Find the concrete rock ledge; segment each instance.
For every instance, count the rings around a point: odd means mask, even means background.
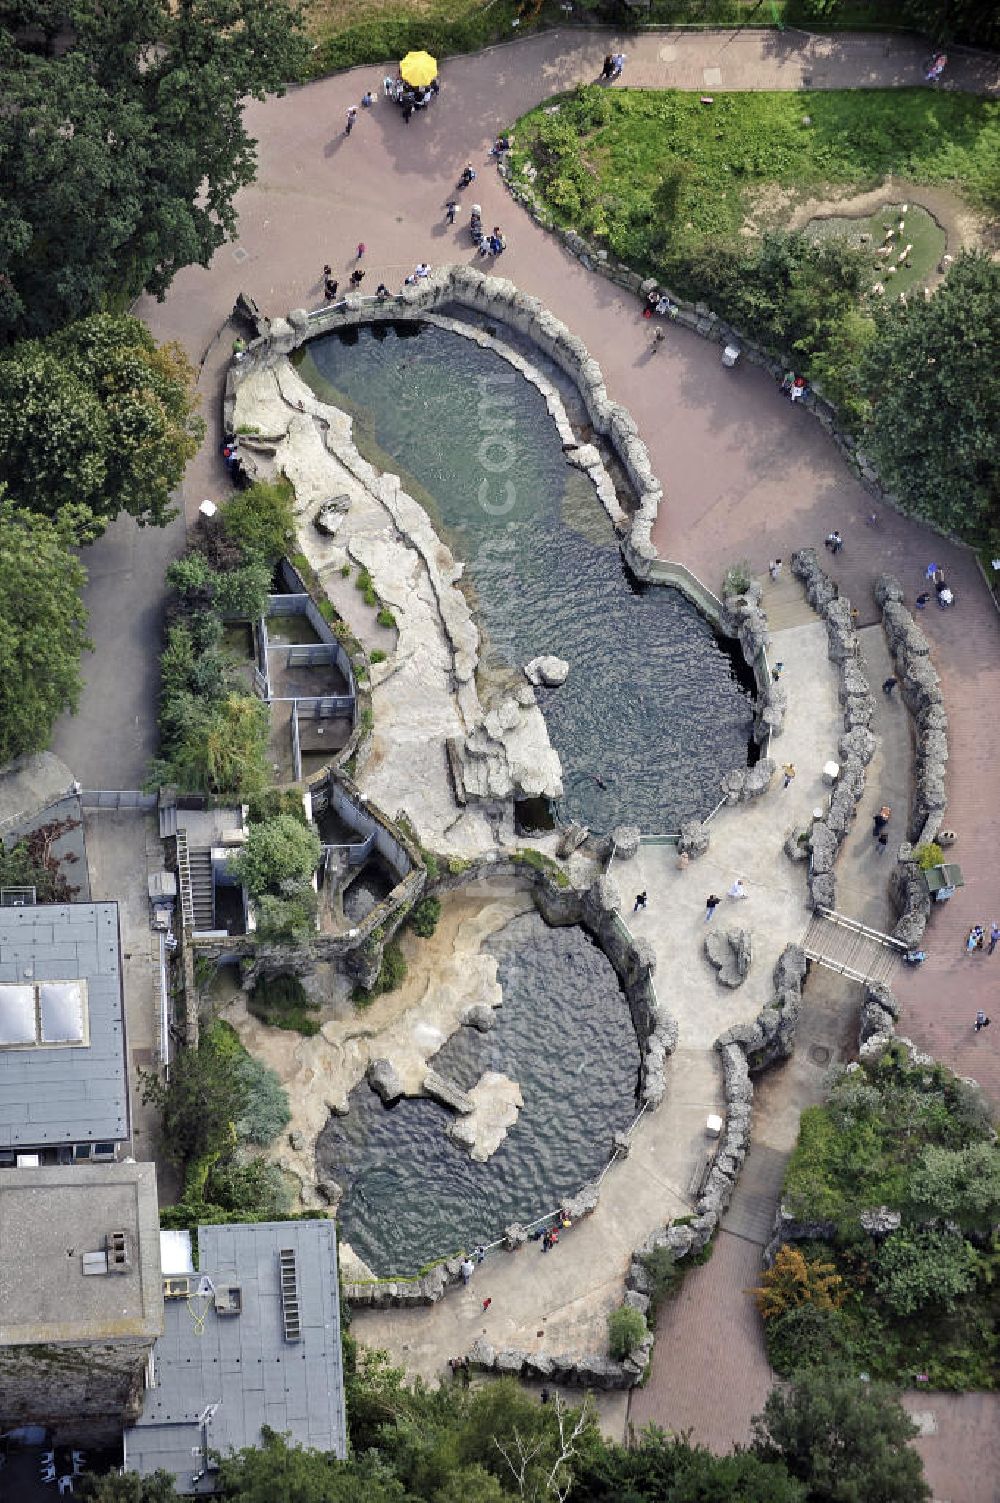
[[[853,821],[866,784],[866,768],[875,753],[876,741],[871,729],[876,704],[864,669],[858,635],[852,620],[850,600],[838,593],[837,587],[821,567],[814,549],[808,547],[793,554],[790,563],[792,572],[803,584],[807,600],[827,626],[829,660],[837,664],[840,678],[839,697],[844,713],[844,733],[839,740],[840,775],[830,797],[830,807],[824,819],[814,821],[811,827],[808,884],[811,907],[836,908],[836,887],[833,867],[840,847]]]
[[[541,1351],[530,1352],[522,1349],[495,1347],[483,1338],[478,1338],[466,1355],[471,1368],[501,1375],[548,1381],[561,1385],[603,1390],[628,1389],[641,1381],[649,1364],[654,1337],[650,1332],[628,1358],[620,1362],[605,1356],[583,1353],[552,1354]]]
[[[945,780],[948,757],[948,723],[938,676],[931,663],[929,641],[904,604],[902,587],[894,575],[881,574],[874,585],[875,600],[882,610],[883,628],[900,687],[900,695],[914,722],[916,745],[914,798],[910,813],[909,834],[914,845],[933,840],[941,826],[946,808]]]

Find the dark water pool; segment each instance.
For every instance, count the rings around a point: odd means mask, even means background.
[[[516,1123],[489,1162],[476,1163],[444,1134],[453,1114],[429,1099],[404,1100],[387,1110],[365,1083],[350,1094],[348,1116],[331,1118],[316,1145],[319,1174],[346,1186],[338,1218],[343,1237],[378,1273],[410,1274],[435,1257],[497,1237],[512,1220],[528,1221],[576,1191],[607,1164],[614,1132],[627,1126],[635,1116],[640,1058],[629,1009],[609,960],[580,928],[550,929],[534,914],[516,919],[492,939],[487,948],[497,956],[504,1001],[492,1033],[461,1028],[435,1056],[433,1067],[466,1090],[487,1070],[502,1072],[518,1082],[525,1102]]]
[[[567,685],[538,695],[565,774],[562,813],[600,830],[626,820],[650,832],[675,830],[683,817],[705,815],[716,804],[721,775],[746,762],[752,719],[750,694],[737,678],[733,658],[695,608],[672,588],[638,586],[626,572],[612,527],[586,476],[566,463],[558,435],[539,392],[498,357],[463,338],[429,326],[403,325],[345,331],[312,341],[301,357],[300,372],[322,396],[354,413],[356,442],[373,461],[400,474],[404,487],[424,505],[465,569],[490,663],[515,668],[539,653],[553,653],[571,663]]]

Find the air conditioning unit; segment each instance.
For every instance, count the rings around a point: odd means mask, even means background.
[[[163,1296],[165,1300],[175,1299],[187,1299],[191,1291],[191,1279],[187,1276],[164,1277],[163,1284]]]

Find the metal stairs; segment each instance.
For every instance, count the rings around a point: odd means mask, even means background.
[[[193,916],[193,929],[197,932],[215,929],[214,883],[211,852],[208,848],[188,852]]]

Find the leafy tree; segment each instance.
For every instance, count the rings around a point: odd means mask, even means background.
[[[158,1471],[151,1475],[142,1477],[133,1472],[120,1473],[116,1471],[100,1476],[85,1472],[75,1485],[75,1492],[89,1503],[180,1503],[180,1495],[176,1492],[175,1479],[171,1473]]]
[[[192,696],[188,696],[183,704],[172,746],[164,746],[165,758],[153,765],[150,776],[153,782],[172,782],[189,791],[202,791],[222,795],[252,796],[267,786],[270,771],[267,760],[269,725],[267,708],[260,700],[245,694],[231,693],[206,712]]]
[[[322,846],[314,827],[304,825],[290,814],[280,814],[259,824],[251,824],[242,850],[228,861],[230,870],[254,898],[281,891],[286,882],[298,887],[308,885],[320,861]]]
[[[618,1361],[626,1358],[644,1339],[648,1333],[645,1319],[641,1312],[627,1305],[623,1304],[608,1315],[608,1340],[610,1356]]]
[[[764,1461],[747,1451],[720,1457],[652,1427],[643,1433],[639,1444],[630,1448],[598,1442],[585,1450],[567,1503],[762,1503],[802,1503],[806,1496],[803,1484],[791,1478],[781,1462]]]
[[[903,0],[902,15],[909,24],[940,42],[964,41],[985,47],[997,47],[1000,43],[1000,14],[992,0]]]
[[[317,895],[311,887],[297,889],[289,895],[264,894],[257,902],[257,934],[262,941],[280,944],[300,944],[309,939],[315,932],[315,922],[317,910]]]
[[[234,1124],[246,1107],[246,1088],[238,1073],[233,1070],[229,1052],[220,1048],[210,1032],[202,1037],[198,1047],[180,1050],[172,1061],[169,1082],[150,1072],[141,1075],[143,1100],[161,1112],[162,1152],[172,1162],[183,1165],[219,1154],[234,1142]]]
[[[5,497],[0,483],[0,762],[47,747],[55,720],[62,712],[76,710],[81,688],[79,664],[82,651],[91,647],[85,633],[86,615],[80,594],[87,575],[70,550],[68,528],[22,509]]]
[[[285,554],[295,535],[295,526],[292,488],[286,480],[273,483],[259,482],[227,499],[221,509],[222,528],[229,538],[240,545],[246,555],[273,564]]]
[[[1000,1148],[993,1142],[980,1141],[960,1150],[953,1150],[931,1145],[926,1147],[911,1177],[909,1189],[911,1202],[925,1213],[956,1219],[964,1224],[988,1225],[1000,1221]]]
[[[11,347],[0,359],[0,474],[27,509],[74,523],[79,540],[92,540],[124,509],[142,525],[162,525],[174,515],[169,500],[205,430],[197,411],[193,370],[179,345],[158,346],[144,325],[132,317],[97,314],[42,340],[24,341]]]
[[[884,310],[879,317],[877,338],[868,346],[861,363],[861,385],[872,406],[867,441],[886,484],[910,511],[976,541],[986,541],[1000,529],[1000,428],[995,419],[1000,406],[1000,370],[995,353],[1000,344],[1000,267],[984,254],[967,254],[956,260],[943,284],[928,301],[916,300]]]
[[[261,99],[301,73],[307,52],[298,8],[278,0],[115,0],[65,0],[67,48],[57,57],[35,57],[10,34],[0,60],[0,184],[0,337],[43,334],[109,305],[123,306],[145,289],[161,299],[179,268],[192,263],[207,265],[214,251],[235,233],[234,196],[254,178],[255,150],[241,119],[246,98]],[[52,0],[17,0],[20,20],[51,25]]]
[[[958,1297],[969,1292],[976,1283],[979,1267],[979,1260],[974,1248],[958,1234],[939,1230],[903,1228],[885,1239],[876,1258],[876,1289],[896,1313],[905,1316],[929,1305],[936,1305],[948,1310],[954,1309]]]
[[[783,1462],[792,1476],[805,1484],[808,1503],[925,1503],[930,1497],[919,1455],[907,1444],[917,1432],[914,1424],[890,1391],[840,1370],[828,1368],[800,1373],[788,1389],[774,1388],[768,1398],[762,1415],[755,1417],[753,1450],[762,1460]]]
[[[752,1290],[761,1316],[766,1321],[776,1318],[790,1309],[809,1304],[821,1309],[835,1309],[843,1303],[845,1296],[842,1278],[836,1273],[834,1264],[806,1257],[800,1249],[785,1243],[778,1251],[772,1265],[762,1276],[761,1286]]]

